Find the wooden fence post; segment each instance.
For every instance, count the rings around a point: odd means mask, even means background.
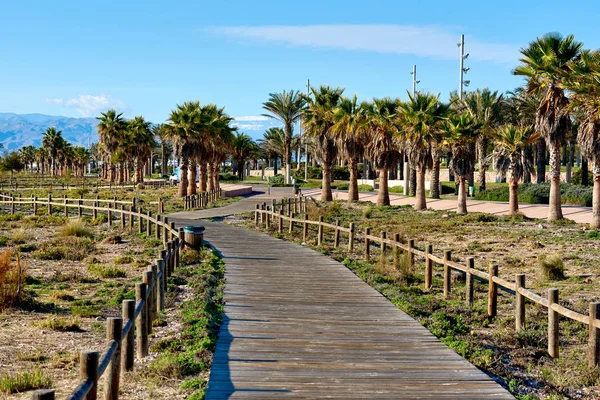
[[[595,302],[589,304],[589,336],[588,347],[589,345],[588,354],[588,364],[591,369],[599,365],[600,358],[600,329],[599,329],[593,325],[600,319],[600,302]]]
[[[265,217],[266,215],[265,222],[265,227],[266,229],[270,229],[270,224],[271,220],[270,215],[271,208],[270,206],[266,206],[266,210]]]
[[[107,339],[109,342],[113,340],[117,342],[117,348],[107,369],[107,374],[104,388],[105,400],[117,400],[119,396],[121,362],[120,358],[122,337],[123,321],[121,318],[111,318],[113,317],[107,319]]]
[[[308,215],[306,214],[304,214],[303,233],[303,241],[305,242],[307,241],[308,233]]]
[[[515,293],[515,314],[516,332],[520,332],[525,326],[525,298],[519,291],[520,288],[525,288],[525,274],[516,274],[515,285],[516,288]]]
[[[131,327],[127,335],[122,342],[121,366],[122,370],[129,371],[133,370],[134,364],[134,340],[135,330],[134,317],[136,304],[135,300],[123,300],[122,305],[122,310],[123,322],[126,326],[131,319]]]
[[[151,235],[152,231],[152,226],[151,222],[152,216],[152,211],[150,210],[148,210],[146,216],[147,216],[146,221],[146,235],[149,237]]]
[[[369,235],[370,237],[370,228],[366,228],[365,231],[365,255],[364,253],[365,260],[369,260],[370,256],[370,240]]]
[[[15,196],[13,195],[11,195],[10,211],[11,215],[14,215],[15,213]],[[66,207],[65,208],[66,210]]]
[[[170,222],[169,226],[170,228],[170,239],[173,240],[177,237],[173,232],[176,231],[175,226],[175,222]]]
[[[322,246],[323,238],[323,222],[324,218],[323,216],[319,216],[318,233],[317,244],[318,246]]]
[[[37,215],[38,204],[37,203],[37,196],[32,196],[33,210],[33,215]]]
[[[157,284],[159,288],[159,293],[157,299],[157,303],[156,308],[159,313],[165,308],[165,302],[166,280],[165,261],[162,259],[157,259],[156,262],[158,267],[158,271],[161,277],[157,280]]]
[[[288,229],[289,227],[289,233],[291,233],[293,232],[293,228],[294,224],[293,220],[295,216],[295,213],[290,214],[289,224]]]
[[[443,295],[444,299],[448,299],[450,297],[451,289],[451,269],[448,263],[451,259],[451,251],[447,249],[444,253],[444,276]]]
[[[162,239],[164,244],[166,245],[169,235],[168,229],[169,223],[169,218],[165,216],[164,218],[163,216],[163,220]]]
[[[351,251],[354,249],[354,241],[355,225],[352,221],[349,225],[349,229],[350,229],[349,235],[348,250]]]
[[[278,213],[278,233],[282,233],[283,225],[283,217],[284,213],[283,209],[280,209]]]
[[[432,286],[433,272],[433,263],[430,257],[431,256],[433,251],[433,247],[430,243],[426,245],[425,256],[425,290],[430,290]]]
[[[412,271],[414,268],[414,261],[415,259],[413,251],[412,251],[415,247],[415,240],[413,239],[409,239],[408,242],[408,246],[409,250],[408,252],[409,262],[409,266]]]
[[[80,198],[78,201],[78,217],[81,218],[82,216],[82,210],[83,212],[81,205],[82,207],[82,201]]]
[[[107,203],[107,222],[108,226],[111,226],[112,224],[112,211],[111,204],[109,203]]]
[[[80,379],[85,380],[90,380],[94,383],[91,388],[86,397],[86,400],[97,400],[98,378],[98,371],[99,353],[96,351],[82,351],[80,354]]]
[[[467,260],[467,265],[468,269],[466,273],[466,280],[465,284],[466,294],[466,304],[471,308],[473,304],[474,290],[474,278],[473,274],[469,270],[474,268],[474,258],[470,256]]]
[[[140,302],[144,302],[140,313],[136,319],[136,351],[138,359],[142,359],[148,355],[148,319],[147,312],[146,283],[141,282],[136,284],[136,307]]]
[[[47,209],[48,215],[52,215],[52,204],[51,206],[52,200],[52,195],[50,192],[48,195],[48,204]]]
[[[40,390],[36,390],[32,395],[32,400],[55,400],[55,391],[51,389],[42,389]]]
[[[155,228],[155,238],[160,240],[161,236],[160,231],[161,215],[157,215],[156,217]]]
[[[93,204],[92,215],[93,220],[96,220],[97,218],[97,209],[99,206],[99,204],[96,200]]]
[[[498,276],[498,265],[494,264],[489,266],[489,271],[490,279],[489,277],[488,298],[488,316],[492,318],[496,317],[497,311],[498,283],[494,282],[493,278]]]
[[[385,231],[381,231],[380,240],[380,263],[383,267],[384,266],[386,262],[386,245],[384,241],[386,239],[387,235]]]
[[[143,281],[146,285],[147,291],[147,295],[145,305],[147,317],[147,333],[148,335],[152,333],[153,313],[152,314],[153,307],[150,305],[153,304],[152,299],[152,283],[153,278],[152,275],[152,271],[145,271],[142,273]]]
[[[167,276],[170,277],[172,273],[172,266],[171,264],[172,258],[171,254],[172,250],[172,245],[170,241],[169,240],[166,244],[166,254],[167,258],[166,262]]]
[[[157,311],[156,303],[158,303],[158,296],[159,296],[158,292],[160,289],[160,285],[158,281],[158,268],[156,264],[152,264],[148,267],[148,271],[152,271],[152,278],[153,286],[151,292],[151,298],[149,301],[149,313],[151,316],[152,321],[157,320],[159,311]]]
[[[553,358],[559,358],[559,314],[552,309],[552,305],[559,302],[559,289],[555,288],[550,288],[552,289],[548,289],[548,351],[549,355]]]
[[[258,228],[259,222],[259,212],[260,206],[257,204],[256,206],[254,218],[255,226],[257,226]]]
[[[121,226],[124,230],[125,226],[125,219],[124,206],[122,203],[120,206]]]
[[[144,226],[142,216],[143,212],[143,208],[139,208],[138,213],[138,233],[141,234],[144,232]]]
[[[340,237],[340,230],[339,228],[340,224],[339,220],[336,220],[336,226],[334,238],[334,247],[337,248],[339,247]]]
[[[134,206],[130,206],[130,213],[128,221],[128,227],[129,231],[132,231],[133,229],[134,221],[134,214],[135,210]]]

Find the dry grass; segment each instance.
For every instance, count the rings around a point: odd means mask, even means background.
[[[60,230],[60,235],[66,237],[71,236],[80,237],[93,238],[93,234],[91,230],[87,227],[84,221],[80,220],[74,220],[76,221],[71,221],[64,225]]]
[[[38,368],[37,368],[30,372],[24,372],[0,377],[0,392],[8,394],[20,393],[26,391],[39,389],[50,388],[52,384],[52,381],[44,375],[42,371]]]
[[[0,310],[10,305],[19,298],[24,277],[24,269],[21,263],[19,254],[17,252],[15,261],[13,262],[14,251],[9,249],[0,252]]]
[[[564,263],[560,255],[556,254],[549,256],[542,254],[538,256],[539,269],[541,277],[544,280],[556,281],[565,279],[565,268]]]

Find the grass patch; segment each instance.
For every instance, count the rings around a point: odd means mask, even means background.
[[[33,390],[50,388],[52,385],[52,381],[44,375],[42,371],[38,368],[36,368],[31,371],[28,371],[0,377],[0,392],[7,394],[13,394]]]
[[[566,278],[565,274],[565,270],[564,263],[560,255],[557,254],[549,256],[542,254],[538,258],[538,265],[540,274],[542,279],[552,281],[563,280]]]
[[[43,328],[47,328],[55,331],[64,332],[78,332],[82,331],[79,320],[74,318],[64,318],[52,316],[43,321],[39,322],[38,326]]]
[[[91,253],[94,249],[94,244],[92,240],[87,237],[68,236],[53,239],[43,243],[38,250],[34,253],[34,257],[43,260],[58,260],[81,261]]]
[[[93,234],[87,226],[84,221],[80,220],[74,220],[76,221],[71,221],[66,224],[61,228],[59,232],[61,236],[66,237],[72,236],[82,238],[93,238]]]
[[[116,266],[111,265],[101,264],[92,263],[87,265],[87,271],[100,278],[123,278],[127,276],[125,271]]]

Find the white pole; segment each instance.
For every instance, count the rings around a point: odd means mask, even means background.
[[[413,77],[412,96],[415,97],[416,93],[417,78],[417,74],[416,65],[413,65],[413,71],[412,73]]]
[[[463,88],[464,80],[463,82],[464,66],[464,33],[461,37],[459,45],[460,51],[460,61],[459,82],[459,99],[462,100],[463,96]]]
[[[305,175],[304,180],[307,181],[308,179],[308,140],[305,139]],[[307,96],[310,96],[310,81],[308,78],[307,83]]]

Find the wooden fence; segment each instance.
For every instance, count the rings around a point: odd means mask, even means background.
[[[0,191],[9,190],[13,191],[26,190],[46,189],[55,190],[69,190],[86,188],[93,189],[119,189],[134,188],[138,185],[130,183],[125,183],[119,184],[107,182],[102,182],[98,180],[94,182],[81,182],[77,183],[51,182],[43,183],[35,182],[30,184],[16,181],[12,183],[8,182],[0,182]],[[160,187],[176,185],[172,181],[164,180],[157,180],[153,181],[148,181],[141,183],[145,186]]]
[[[425,259],[424,289],[431,290],[433,283],[433,271],[434,263],[443,266],[443,297],[449,298],[451,291],[451,270],[465,273],[465,300],[468,306],[472,306],[474,298],[474,279],[487,283],[488,288],[487,313],[490,318],[497,316],[498,293],[499,289],[515,297],[514,309],[517,333],[525,328],[525,309],[526,299],[547,309],[548,321],[548,354],[554,358],[559,358],[559,317],[562,316],[589,326],[588,351],[588,363],[590,367],[598,366],[600,361],[600,302],[589,303],[589,314],[585,315],[565,307],[559,303],[559,289],[549,288],[545,298],[526,288],[526,274],[516,274],[514,283],[498,276],[498,265],[494,264],[490,265],[487,272],[475,268],[475,261],[473,257],[468,257],[465,264],[453,261],[450,249],[445,251],[442,257],[434,255],[432,244],[425,245],[423,250],[416,249],[414,239],[408,240],[406,244],[401,242],[399,234],[394,235],[393,239],[388,237],[384,230],[377,236],[373,235],[369,228],[359,233],[354,222],[347,227],[340,226],[338,221],[334,224],[324,222],[322,215],[318,221],[309,220],[306,212],[308,199],[303,197],[297,197],[292,199],[284,199],[280,202],[274,202],[269,206],[265,203],[256,206],[255,215],[255,225],[267,228],[277,225],[277,229],[280,233],[284,231],[283,221],[287,221],[287,230],[292,233],[295,226],[302,227],[304,242],[309,238],[309,226],[317,226],[317,245],[322,246],[324,238],[324,228],[333,231],[334,246],[339,248],[341,232],[348,235],[348,250],[353,250],[358,240],[362,242],[365,260],[372,256],[371,245],[376,242],[379,246],[379,254],[382,262],[386,260],[386,250],[388,246],[395,252],[394,263],[397,268],[397,256],[401,250],[406,253],[411,267],[415,265],[415,256]],[[303,218],[298,218],[298,213],[304,213]]]
[[[189,210],[189,209],[204,208],[211,202],[218,200],[222,195],[222,189],[219,188],[215,190],[199,193],[185,197],[184,204],[184,209]]]
[[[112,208],[113,202],[108,200],[108,207],[100,207],[96,199],[92,205],[84,205],[82,201],[91,199],[66,199],[62,202],[54,202],[51,197],[44,199],[27,199],[15,200],[13,195],[8,201],[4,195],[0,200],[0,204],[10,204],[13,213],[15,204],[30,204],[35,213],[39,205],[47,206],[51,215],[53,207],[64,207],[68,215],[68,208],[77,208],[80,217],[83,209],[90,210],[95,217],[98,212],[107,214],[107,224],[111,226],[114,217],[120,216],[121,225],[132,230],[137,219],[138,232],[150,235],[154,232],[156,238],[163,241],[164,249],[159,251],[158,258],[142,275],[142,282],[135,284],[136,300],[124,300],[122,304],[122,318],[108,318],[106,323],[107,341],[105,348],[100,351],[80,351],[80,374],[81,382],[68,398],[70,400],[88,399],[93,400],[97,399],[98,379],[106,373],[104,391],[106,400],[113,400],[118,398],[121,370],[131,371],[134,366],[134,354],[140,359],[147,357],[149,350],[148,334],[152,333],[152,323],[165,306],[165,293],[167,289],[167,279],[179,264],[180,253],[184,245],[184,233],[182,228],[176,231],[174,222],[170,222],[166,216],[157,215],[153,217],[151,212],[136,211],[134,205],[127,211],[122,204],[120,209]],[[54,390],[38,390],[32,395],[32,399],[55,399]]]

